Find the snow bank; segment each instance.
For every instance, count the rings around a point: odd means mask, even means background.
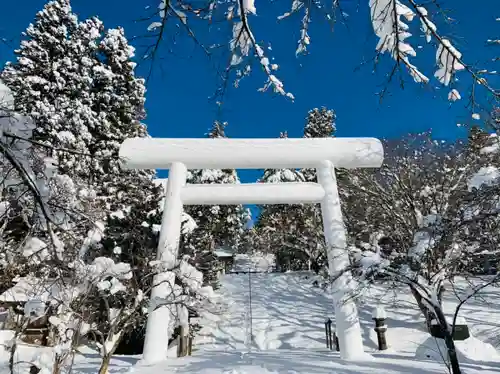
[[[273,254],[255,253],[253,254],[237,254],[235,257],[233,268],[232,270],[236,272],[241,271],[269,272],[275,270],[275,257]]]
[[[489,186],[497,182],[500,177],[500,173],[499,169],[493,166],[489,166],[487,167],[483,167],[476,173],[472,176],[468,182],[468,188],[471,192],[474,188],[479,189],[483,185]]]

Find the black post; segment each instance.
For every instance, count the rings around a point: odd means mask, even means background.
[[[385,318],[372,318],[375,322],[375,327],[374,329],[377,334],[378,345],[378,349],[381,350],[385,350],[388,348],[387,345],[386,335],[385,334],[387,330],[387,326],[385,324]]]
[[[250,347],[253,343],[253,323],[252,318],[253,320],[252,311],[252,284],[251,271],[248,272],[249,278],[248,277],[249,291],[249,311],[250,317],[249,315],[250,321]]]
[[[330,349],[333,350],[334,350],[334,347],[333,334],[335,334],[335,332],[332,332],[332,321],[330,321],[329,328],[329,333],[330,345]]]
[[[188,355],[191,356],[192,354],[192,349],[193,337],[191,336],[189,336],[188,341]]]
[[[332,349],[331,344],[330,346],[331,338],[330,336],[331,332],[331,323],[332,323],[331,319],[329,319],[325,321],[325,327],[326,343],[326,347]]]

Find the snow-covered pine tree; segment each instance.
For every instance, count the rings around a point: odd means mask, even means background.
[[[327,138],[335,136],[336,127],[335,125],[336,115],[333,110],[323,107],[319,109],[315,108],[309,111],[305,123],[303,137],[306,138]],[[302,172],[307,182],[317,182],[316,169],[301,169]]]
[[[118,156],[121,143],[128,137],[148,137],[147,129],[141,121],[145,119],[145,89],[144,80],[135,76],[134,48],[129,45],[122,28],[107,30],[98,47],[98,52],[94,57],[93,77],[95,88],[92,99],[92,110],[98,118],[98,124],[89,129],[94,141],[88,148],[93,155],[92,164],[96,183],[95,187],[100,208],[105,215],[105,228],[100,242],[95,244],[87,254],[87,258],[94,258],[100,256],[110,257],[116,261],[130,264],[133,275],[133,282],[126,283],[123,292],[118,293],[111,298],[107,295],[101,295],[109,302],[127,307],[131,310],[122,314],[124,321],[120,324],[126,331],[124,338],[140,353],[146,314],[142,312],[143,300],[149,296],[154,270],[150,266],[150,262],[156,259],[158,240],[158,229],[161,222],[161,214],[163,195],[163,186],[154,184],[156,174],[154,170],[125,170]],[[104,323],[109,319],[109,315],[96,313]],[[134,315],[134,319],[128,318],[129,312]],[[128,349],[122,345],[120,349]]]
[[[307,262],[302,265],[306,268],[311,267],[318,272],[322,266],[326,266],[326,252],[322,221],[321,209],[319,204],[304,204],[301,210],[296,218],[300,223],[298,229],[300,241],[294,245],[301,248],[301,250],[309,255]],[[335,123],[336,115],[334,111],[325,107],[310,109],[306,118],[303,135],[304,138],[327,138],[335,136],[336,127]],[[307,182],[317,182],[316,170],[308,168],[300,170]]]
[[[27,37],[19,49],[17,63],[8,64],[2,76],[12,88],[17,99],[15,110],[34,116],[36,128],[31,140],[44,143],[60,173],[52,185],[53,199],[63,205],[66,198],[77,197],[68,210],[69,215],[74,210],[91,212],[83,227],[74,227],[74,220],[67,220],[73,225],[60,228],[65,234],[65,246],[76,249],[67,255],[74,261],[77,254],[88,261],[104,256],[128,263],[133,268],[134,282],[127,282],[127,292],[115,296],[115,301],[123,301],[123,305],[141,305],[128,302],[133,298],[142,298],[149,288],[153,272],[148,263],[155,257],[158,237],[156,224],[159,224],[159,204],[162,198],[162,190],[153,183],[154,171],[132,171],[122,169],[118,154],[120,144],[128,137],[147,136],[146,128],[141,122],[144,118],[144,81],[134,75],[133,48],[129,46],[122,29],[109,30],[102,36],[103,25],[96,17],[80,23],[71,11],[68,0],[56,0],[47,4],[42,12],[38,13],[35,23],[28,28]],[[94,233],[100,240],[86,240],[87,232],[97,220],[102,221],[103,232]],[[63,187],[68,186],[68,191],[62,190],[59,181],[64,182]],[[88,310],[97,305],[84,305]],[[93,201],[91,210],[88,201]]]
[[[303,248],[297,245],[301,239],[297,234],[299,226],[304,220],[300,218],[303,207],[303,204],[289,205],[276,204],[278,205],[259,205],[260,213],[255,226],[259,240],[259,249],[267,253],[271,253],[275,255],[277,267],[282,270],[298,270],[303,268],[303,264],[307,264],[308,260],[308,254],[296,248]],[[259,183],[273,183],[304,182],[305,178],[301,172],[295,169],[266,169]],[[279,138],[284,139],[288,138],[287,132],[282,132]]]
[[[7,64],[1,75],[6,85],[11,88],[15,99],[15,111],[31,117],[36,125],[30,139],[43,145],[37,147],[37,154],[43,153],[52,158],[44,160],[40,156],[32,158],[32,168],[36,174],[43,175],[44,164],[49,162],[56,167],[57,172],[47,183],[49,188],[47,201],[59,207],[62,213],[52,217],[66,248],[77,248],[90,226],[88,219],[84,219],[82,213],[88,218],[92,218],[94,211],[92,204],[94,195],[89,179],[92,175],[89,165],[89,144],[93,143],[89,128],[98,121],[90,107],[92,62],[90,56],[81,56],[82,50],[89,54],[95,51],[102,26],[98,20],[90,20],[83,24],[79,24],[76,16],[72,11],[68,0],[55,0],[46,4],[43,10],[36,15],[35,22],[27,28],[20,49],[16,51],[16,62]],[[17,229],[35,231],[35,235],[43,239],[44,235],[43,228],[32,227],[33,208],[25,204],[19,208],[25,211],[25,225],[19,225]],[[71,151],[61,151],[62,147]]]
[[[216,287],[219,268],[218,262],[214,251],[219,248],[231,249],[236,251],[241,241],[241,236],[249,219],[249,212],[241,205],[218,205],[214,206],[186,206],[185,211],[195,220],[197,227],[190,236],[182,241],[182,253],[190,255],[194,266],[203,272],[205,282]],[[196,184],[240,184],[236,169],[204,169],[202,170],[193,170],[188,173],[187,183]],[[227,124],[216,121],[208,133],[209,139],[226,138],[225,131]]]

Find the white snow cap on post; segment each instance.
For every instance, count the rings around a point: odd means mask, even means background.
[[[380,167],[383,161],[383,147],[380,141],[374,138],[325,138],[273,139],[229,139],[225,138],[209,139],[171,139],[149,138],[129,138],[122,143],[119,154],[125,162],[125,166],[130,169],[163,169],[168,165],[174,162],[181,162],[189,169],[232,168],[239,169],[282,168],[316,168],[319,160],[327,160],[337,167],[345,168],[370,167]]]
[[[372,314],[372,318],[375,319],[385,319],[387,318],[387,314],[384,307],[380,305],[376,307],[375,307]]]

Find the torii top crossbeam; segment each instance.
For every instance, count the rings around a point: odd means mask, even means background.
[[[211,168],[224,169],[299,168],[316,168],[319,160],[327,160],[337,167],[346,168],[353,168],[380,167],[383,160],[383,147],[380,141],[374,138],[311,138],[289,139],[228,139],[224,138],[210,139],[178,139],[144,138],[132,138],[124,141],[120,150],[120,156],[125,162],[126,167],[132,169],[164,169],[174,162],[181,162],[189,169],[207,169]]]

